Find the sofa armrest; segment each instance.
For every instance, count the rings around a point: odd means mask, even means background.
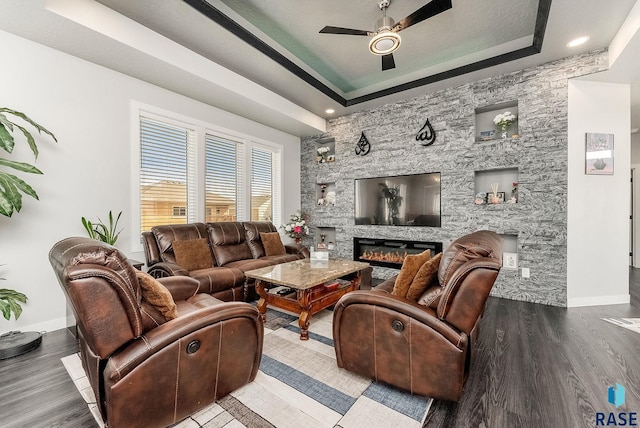
[[[154,264],[148,268],[148,273],[155,278],[159,278],[171,276],[189,276],[189,272],[177,264],[168,262],[162,262]]]
[[[170,276],[168,277],[164,277],[158,278],[158,281],[164,285],[169,291],[175,301],[186,300],[199,292],[199,282],[194,278],[182,276]]]
[[[285,249],[288,254],[297,254],[301,255],[305,258],[310,258],[310,253],[308,248],[302,244],[285,244]]]

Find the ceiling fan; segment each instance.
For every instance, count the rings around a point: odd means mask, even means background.
[[[395,62],[392,53],[400,47],[401,39],[398,32],[452,8],[452,0],[433,0],[395,24],[393,19],[386,16],[386,12],[390,4],[391,0],[378,0],[378,6],[383,12],[383,17],[378,20],[376,24],[376,31],[369,31],[338,27],[326,26],[319,33],[333,34],[367,36],[372,37],[369,43],[369,49],[371,53],[382,57],[382,71],[395,68]]]

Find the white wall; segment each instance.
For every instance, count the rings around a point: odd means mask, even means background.
[[[567,301],[569,307],[629,303],[628,282],[629,247],[630,159],[630,90],[628,85],[573,80],[569,82],[568,107],[568,215],[567,247],[568,267]],[[585,136],[586,132],[614,134],[614,175],[585,175]]]
[[[66,237],[86,235],[80,221],[81,216],[104,218],[108,211],[124,211],[122,224],[125,228],[117,246],[131,257],[145,260],[142,254],[131,254],[130,250],[139,237],[133,236],[130,222],[132,209],[131,156],[130,109],[132,100],[167,110],[284,145],[283,218],[300,207],[300,142],[298,138],[110,70],[0,31],[0,44],[3,49],[3,63],[0,73],[0,105],[22,111],[55,133],[60,143],[54,144],[46,138],[39,138],[40,155],[35,164],[44,172],[43,176],[22,177],[38,191],[40,202],[25,196],[23,210],[10,218],[0,217],[0,265],[0,276],[5,278],[0,287],[16,289],[27,294],[29,300],[19,321],[0,319],[0,332],[12,330],[50,330],[66,327],[66,302],[48,260],[48,252],[54,243]],[[33,159],[24,141],[19,141],[12,158],[33,163]]]

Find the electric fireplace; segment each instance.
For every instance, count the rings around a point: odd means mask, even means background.
[[[404,260],[407,255],[418,254],[428,249],[431,250],[432,256],[442,251],[442,242],[415,241],[391,239],[375,239],[354,237],[354,260],[367,262],[374,266],[379,266],[400,269]]]

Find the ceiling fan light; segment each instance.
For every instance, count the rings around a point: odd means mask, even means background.
[[[387,55],[392,53],[399,48],[401,42],[401,38],[397,33],[390,31],[382,31],[374,36],[369,43],[369,48],[370,52],[376,55]]]

